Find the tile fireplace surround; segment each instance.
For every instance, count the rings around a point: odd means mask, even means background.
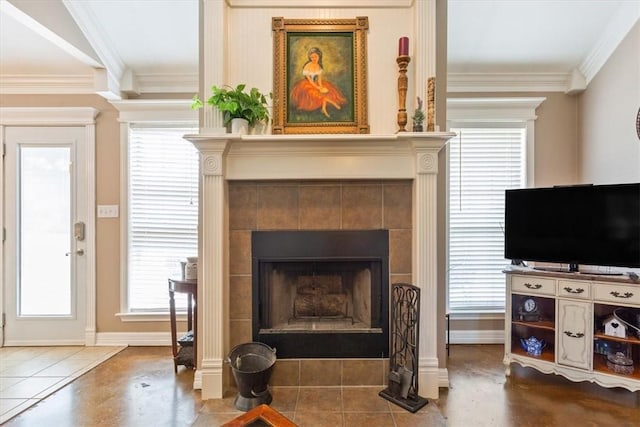
[[[221,398],[230,380],[223,361],[233,345],[251,340],[251,319],[245,304],[250,304],[251,260],[250,242],[251,230],[296,229],[390,229],[390,283],[409,280],[421,288],[419,382],[421,396],[437,399],[440,376],[437,354],[437,279],[436,232],[438,153],[453,133],[430,132],[387,135],[276,135],[247,136],[203,133],[185,136],[200,152],[199,307],[199,356],[194,388],[202,388],[202,399]],[[329,370],[337,385],[363,385],[353,374],[363,369],[375,378],[373,385],[384,384],[388,361],[380,359],[357,359],[278,360],[273,380],[281,385],[301,385],[316,366]],[[394,225],[394,197],[412,208],[410,218]],[[362,209],[364,200],[376,208]],[[311,205],[324,210],[305,209]]]

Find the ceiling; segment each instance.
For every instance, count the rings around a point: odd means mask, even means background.
[[[98,93],[112,99],[154,92],[195,93],[198,86],[198,0],[51,0],[34,2],[29,0],[0,0],[0,93]],[[448,0],[448,62],[450,91],[552,90],[572,92],[583,90],[640,16],[640,0]]]

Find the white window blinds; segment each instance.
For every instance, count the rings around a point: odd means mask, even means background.
[[[525,179],[526,132],[524,128],[490,127],[471,127],[451,128],[458,135],[449,142],[449,237],[448,247],[449,257],[448,273],[449,295],[449,311],[454,312],[480,312],[503,311],[505,306],[505,279],[502,271],[507,263],[504,257],[504,193],[506,189],[523,187]]]
[[[197,256],[198,190],[198,153],[194,146],[183,138],[185,134],[197,132],[197,129],[183,128],[142,127],[132,126],[129,133],[128,162],[128,299],[129,311],[168,311],[168,289],[167,278],[180,276],[180,263],[186,256]],[[186,306],[186,299],[176,294],[176,304],[178,308]]]

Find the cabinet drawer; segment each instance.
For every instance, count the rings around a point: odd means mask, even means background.
[[[629,304],[640,305],[640,286],[634,286],[614,285],[598,283],[593,286],[595,286],[594,299],[598,301],[602,301],[613,302],[621,304]]]
[[[555,279],[547,279],[538,277],[520,276],[512,276],[511,281],[511,286],[512,292],[531,294],[538,294],[555,295]]]
[[[587,282],[572,281],[562,280],[558,280],[558,296],[565,297],[584,299],[591,299],[591,284]]]

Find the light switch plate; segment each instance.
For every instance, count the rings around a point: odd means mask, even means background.
[[[117,218],[119,215],[119,206],[117,205],[98,205],[97,208],[97,217],[100,218]]]

